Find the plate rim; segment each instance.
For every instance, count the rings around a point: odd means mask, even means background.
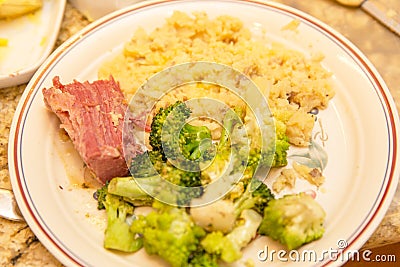
[[[385,113],[388,128],[387,128],[390,144],[388,155],[387,171],[382,184],[384,192],[379,194],[366,218],[359,231],[355,231],[347,247],[340,252],[343,253],[348,249],[359,249],[379,225],[385,214],[391,202],[397,187],[397,183],[399,179],[399,164],[398,137],[399,119],[394,101],[388,88],[377,70],[364,54],[352,43],[348,39],[328,25],[316,18],[302,11],[280,3],[258,0],[219,0],[220,2],[249,3],[271,8],[300,18],[304,21],[323,32],[353,58],[363,67],[378,96]],[[119,17],[141,9],[165,3],[161,0],[152,0],[137,3],[129,7],[114,12],[90,24],[71,37],[52,53],[34,75],[20,101],[14,116],[10,133],[9,152],[9,162],[10,176],[13,188],[17,189],[16,197],[18,204],[23,206],[30,215],[28,220],[33,220],[35,232],[52,254],[65,264],[71,264],[82,265],[67,251],[63,251],[38,221],[32,211],[23,189],[19,170],[18,151],[18,138],[21,132],[21,123],[26,115],[27,106],[31,104],[32,95],[38,91],[37,85],[49,68],[60,57],[72,46],[90,32]],[[321,262],[322,265],[336,265],[335,261]],[[181,0],[173,0],[167,2],[189,2]],[[192,0],[193,3],[199,0]],[[365,240],[361,239],[364,235]]]

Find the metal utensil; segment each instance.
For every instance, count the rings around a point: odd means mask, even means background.
[[[395,33],[400,36],[400,22],[394,18],[399,17],[394,10],[389,9],[389,8],[377,3],[372,0],[335,0],[339,3],[346,6],[356,7],[360,7],[362,9],[367,13],[376,19],[385,26],[389,29]]]
[[[17,205],[15,198],[13,194],[10,190],[2,188],[0,188],[0,217],[1,217],[14,221],[24,221],[24,219]]]

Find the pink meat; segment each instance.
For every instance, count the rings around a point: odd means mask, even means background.
[[[43,89],[44,100],[47,107],[57,115],[61,122],[60,127],[65,129],[72,141],[76,149],[88,167],[97,177],[103,183],[114,177],[128,175],[128,168],[124,156],[122,146],[122,133],[124,126],[124,115],[126,111],[127,105],[126,101],[118,83],[110,76],[110,80],[99,80],[91,83],[87,82],[81,83],[75,80],[73,83],[64,85],[60,82],[59,77],[53,77],[53,87]]]

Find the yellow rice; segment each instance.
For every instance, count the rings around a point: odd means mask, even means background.
[[[242,72],[254,81],[267,99],[273,114],[287,125],[287,134],[291,143],[300,146],[308,146],[314,124],[314,116],[308,112],[315,108],[322,109],[327,107],[329,100],[335,95],[330,80],[331,74],[321,66],[322,56],[308,58],[302,53],[288,48],[281,44],[254,39],[249,31],[238,18],[227,16],[220,16],[212,20],[203,12],[188,14],[177,11],[166,20],[165,24],[148,33],[142,28],[137,29],[130,41],[125,44],[123,52],[111,60],[104,63],[99,70],[99,78],[108,78],[110,74],[119,82],[123,91],[128,99],[153,75],[167,67],[182,63],[200,61],[209,61],[228,65]],[[231,105],[237,104],[237,98],[232,94],[228,94],[225,89],[213,86],[208,86],[203,90],[197,90],[193,84],[191,90],[181,88],[174,91],[164,102],[171,102],[178,99],[183,100],[204,94],[211,98],[220,99]]]

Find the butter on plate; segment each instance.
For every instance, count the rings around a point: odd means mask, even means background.
[[[27,14],[35,11],[41,8],[43,4],[43,0],[0,0],[0,19],[6,19],[13,18]]]

